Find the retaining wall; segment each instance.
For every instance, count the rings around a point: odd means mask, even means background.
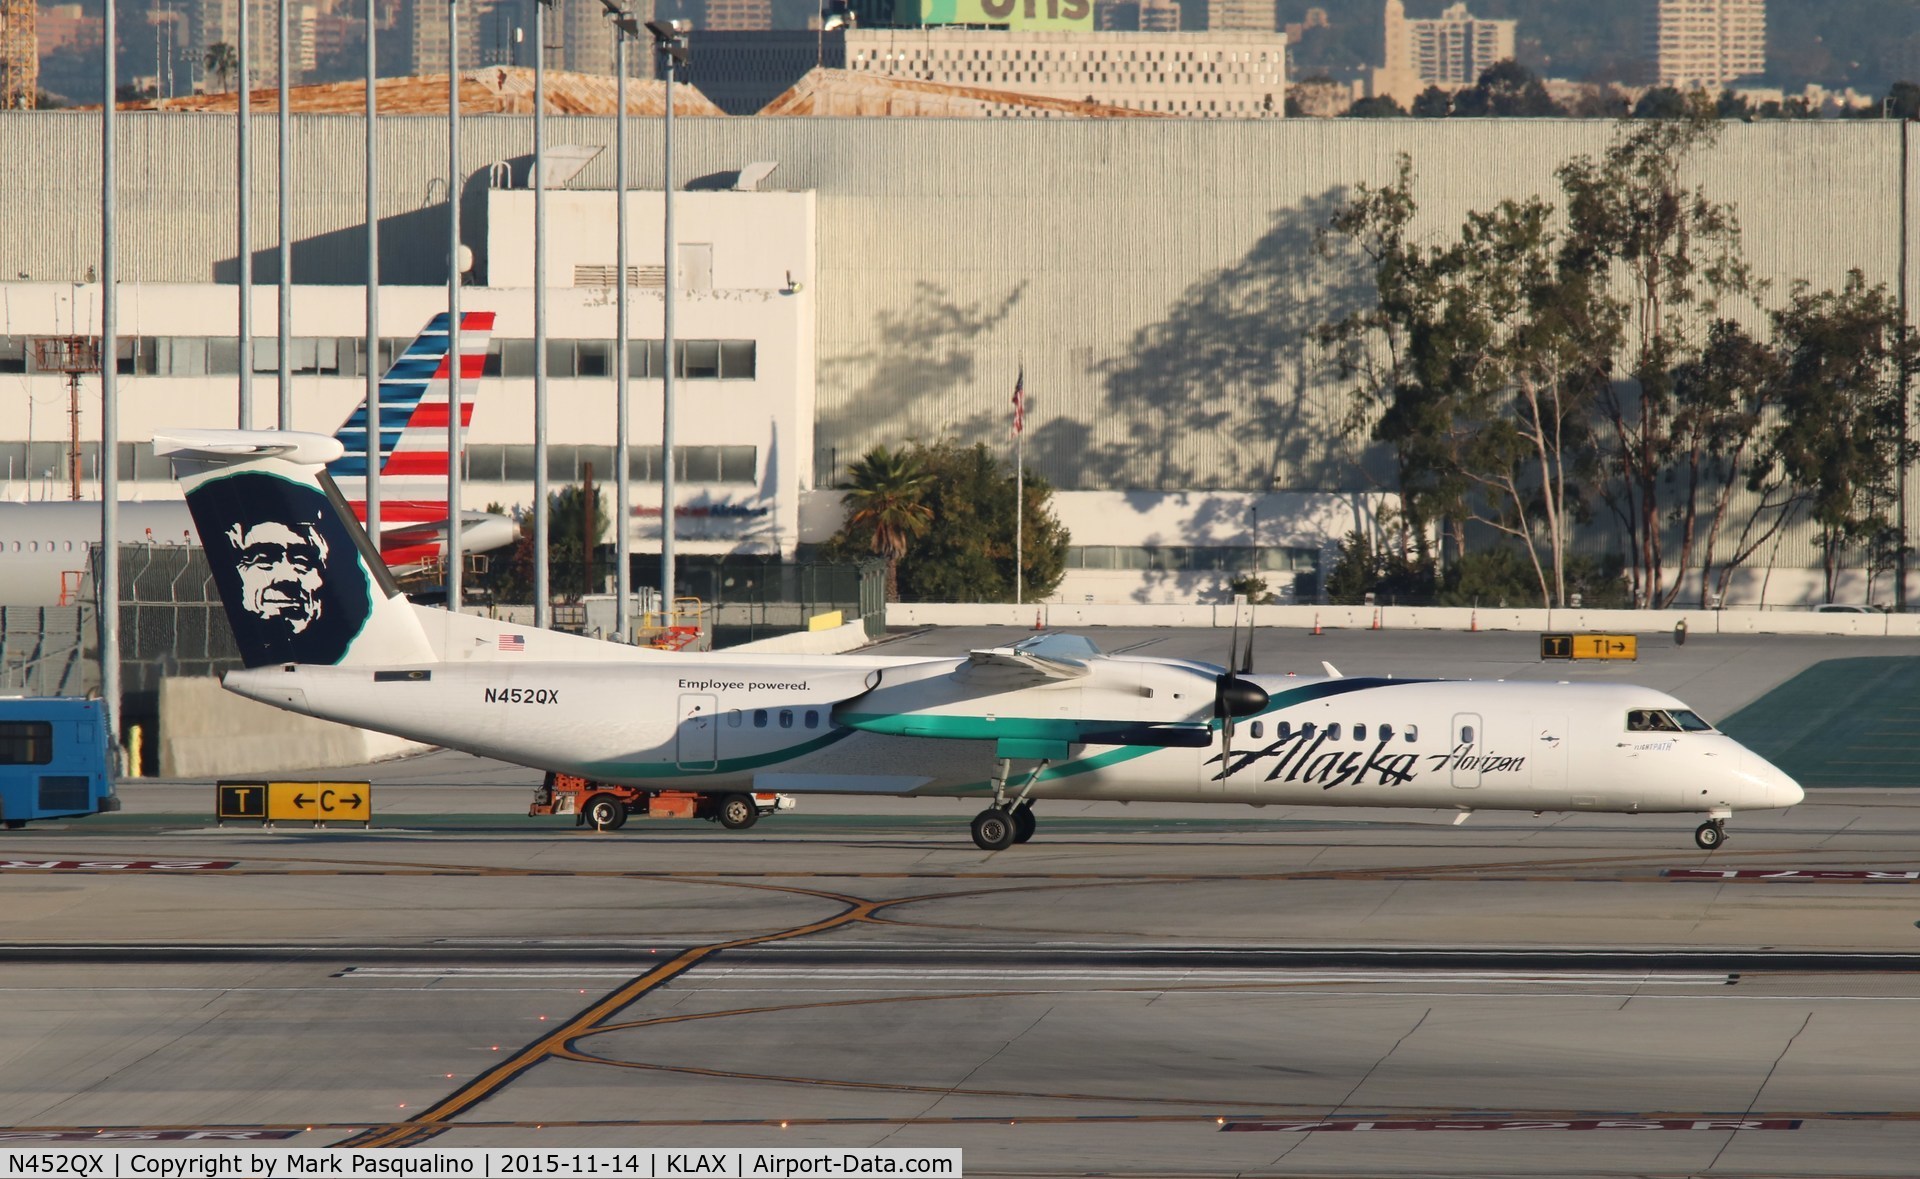
[[[1766,611],[1536,609],[1261,605],[1253,611],[1259,626],[1289,629],[1392,629],[1647,633],[1670,632],[1684,619],[1689,635],[1778,634],[1920,636],[1920,614],[1867,614]],[[1248,609],[1227,604],[1177,605],[1042,605],[891,603],[886,616],[890,627],[961,626],[1001,626],[1049,629],[1085,627],[1232,627],[1237,611],[1243,624]]]

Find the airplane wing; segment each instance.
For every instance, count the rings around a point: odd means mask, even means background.
[[[955,678],[971,687],[989,688],[995,691],[1007,691],[1054,682],[1083,678],[1091,672],[1091,666],[1087,661],[1025,651],[1018,648],[990,648],[971,651],[965,664],[956,670]]]
[[[956,669],[954,678],[964,684],[997,692],[1083,678],[1091,674],[1094,660],[1101,655],[1099,648],[1085,636],[1063,633],[1047,633],[1031,637],[1009,647],[978,649],[969,653],[967,662]]]

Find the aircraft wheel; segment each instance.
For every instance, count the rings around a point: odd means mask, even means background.
[[[1014,820],[1006,811],[996,808],[990,808],[981,812],[972,820],[971,831],[973,840],[980,849],[991,851],[1003,850],[1016,841],[1016,830]]]
[[[759,815],[757,804],[750,795],[737,793],[724,796],[721,800],[717,812],[717,819],[722,826],[730,830],[743,830],[751,827],[757,822]]]
[[[1695,832],[1696,843],[1701,848],[1709,851],[1714,850],[1723,844],[1726,839],[1723,823],[1719,821],[1710,821],[1700,825]]]
[[[1014,829],[1014,843],[1026,843],[1032,838],[1036,830],[1037,822],[1032,806],[1028,804],[1020,807],[1012,813]]]
[[[8,819],[4,821],[4,825],[7,830],[16,830],[23,829],[26,825],[26,820],[20,819]]]
[[[583,810],[587,823],[600,831],[616,830],[623,826],[627,817],[625,804],[611,794],[598,794],[589,798]]]

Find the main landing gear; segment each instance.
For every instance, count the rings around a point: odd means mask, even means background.
[[[1024,782],[1019,794],[1010,804],[1006,800],[1006,785],[1010,767],[1009,760],[1002,758],[993,781],[995,804],[974,817],[971,826],[972,837],[977,846],[986,851],[1003,850],[1015,843],[1024,843],[1032,839],[1037,823],[1029,796],[1036,781],[1050,762],[1041,760]]]
[[[1721,846],[1728,838],[1724,830],[1725,818],[1714,818],[1701,824],[1695,831],[1695,839],[1698,847],[1711,852]]]
[[[1015,843],[1025,843],[1032,838],[1037,824],[1031,803],[1023,803],[1010,810],[997,806],[980,812],[971,822],[972,839],[981,849],[991,851],[1003,850]]]

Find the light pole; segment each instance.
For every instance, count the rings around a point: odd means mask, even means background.
[[[535,88],[533,183],[535,187],[534,256],[534,474],[533,587],[536,628],[548,628],[550,608],[549,559],[548,416],[546,202],[544,58],[546,48],[544,26],[545,11],[554,0],[534,0]]]
[[[616,615],[613,638],[618,642],[630,641],[630,415],[630,386],[627,179],[627,42],[638,35],[638,26],[631,12],[614,0],[600,0],[612,21],[615,39],[616,91],[616,132],[615,155],[616,185],[616,438],[615,455],[617,507],[614,516],[616,555]]]
[[[277,337],[278,371],[277,428],[284,431],[293,429],[290,348],[292,318],[291,295],[290,191],[291,185],[289,91],[289,0],[278,0],[277,104],[278,182],[278,310]]]
[[[677,365],[674,329],[675,290],[677,283],[677,263],[674,225],[673,122],[673,85],[678,68],[688,60],[687,35],[692,25],[686,20],[646,21],[646,26],[665,62],[665,87],[663,118],[663,229],[664,251],[662,472],[661,533],[662,613],[672,615],[675,583],[674,546],[676,527],[675,502],[675,462],[674,381]]]
[[[238,232],[237,251],[239,263],[238,308],[238,429],[247,430],[253,427],[252,398],[252,303],[250,119],[250,14],[247,3],[239,4],[237,136],[238,200]]]
[[[366,531],[378,546],[381,527],[381,493],[380,484],[382,447],[379,345],[379,314],[377,146],[376,127],[377,101],[376,0],[366,0],[365,186],[366,216],[366,351],[365,372],[367,408],[364,444],[366,460],[365,490],[366,506]]]
[[[123,722],[120,649],[118,515],[117,327],[115,113],[117,82],[116,0],[106,0],[103,21],[102,193],[101,256],[102,308],[100,362],[102,385],[102,417],[99,473],[101,488],[101,587],[96,602],[100,640],[102,691],[108,713],[106,729],[115,766],[119,767],[120,726]]]
[[[449,83],[447,198],[449,204],[448,339],[449,359],[447,440],[448,444],[446,578],[447,609],[455,613],[463,609],[463,562],[461,541],[462,383],[464,360],[462,349],[461,278],[461,178],[459,134],[460,92],[458,69],[458,0],[449,0],[447,12]]]

